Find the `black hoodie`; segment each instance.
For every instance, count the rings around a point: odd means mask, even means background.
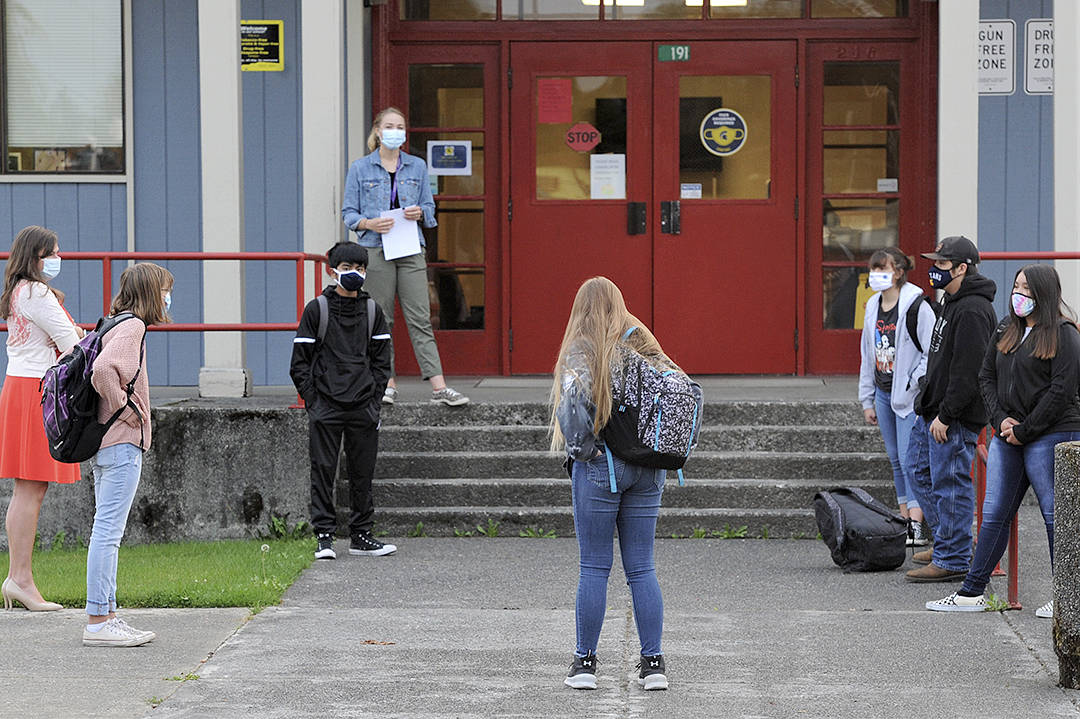
[[[390,376],[390,337],[382,309],[376,304],[371,337],[368,337],[367,294],[361,290],[356,298],[339,295],[334,286],[329,286],[321,293],[327,297],[329,314],[325,338],[318,342],[319,308],[316,300],[310,301],[304,309],[294,341],[290,372],[295,386],[309,408],[320,404],[327,410],[374,409],[374,418],[378,417],[379,404]]]
[[[987,424],[988,417],[979,388],[979,373],[986,348],[997,321],[992,304],[997,285],[991,280],[977,273],[965,276],[959,289],[952,295],[946,293],[931,337],[926,373],[921,382],[921,391],[915,402],[915,410],[929,423],[936,416],[947,426],[958,420],[968,429],[978,432]]]

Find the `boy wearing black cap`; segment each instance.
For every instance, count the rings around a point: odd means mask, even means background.
[[[315,559],[336,559],[333,543],[338,521],[333,499],[334,482],[343,436],[346,460],[344,471],[350,486],[350,555],[382,556],[396,551],[396,546],[378,541],[371,534],[374,510],[371,489],[376,459],[381,398],[390,376],[390,337],[382,309],[362,290],[368,262],[367,250],[354,242],[340,242],[327,253],[327,273],[338,280],[305,306],[294,341],[290,375],[308,411],[311,472],[311,520],[318,543]]]
[[[908,465],[913,468],[915,493],[934,534],[934,549],[914,554],[914,561],[928,566],[907,572],[907,580],[915,582],[935,582],[961,580],[969,568],[971,558],[974,497],[970,472],[978,434],[988,421],[977,378],[985,350],[997,321],[992,304],[996,289],[994,282],[978,273],[979,252],[967,237],[957,236],[942,239],[935,252],[921,255],[935,262],[929,273],[931,287],[944,290],[943,303],[931,337],[926,372],[915,404],[916,418],[908,450]]]

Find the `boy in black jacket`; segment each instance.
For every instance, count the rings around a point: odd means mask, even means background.
[[[997,320],[991,303],[997,290],[993,281],[977,273],[979,254],[974,244],[963,236],[943,238],[935,252],[922,254],[935,262],[929,273],[931,287],[945,290],[942,306],[931,338],[926,372],[915,405],[916,418],[908,450],[908,466],[912,468],[916,495],[934,534],[934,549],[914,554],[914,561],[928,566],[907,572],[909,582],[935,582],[961,580],[967,572],[971,561],[974,496],[970,471],[978,435],[988,420],[977,379],[982,359]]]
[[[343,436],[346,458],[345,472],[350,486],[350,555],[382,556],[397,551],[394,545],[381,543],[371,535],[374,510],[371,489],[377,453],[381,399],[390,375],[390,337],[383,312],[362,289],[368,261],[367,249],[352,242],[340,242],[327,253],[328,273],[338,281],[305,306],[294,341],[290,375],[308,410],[311,471],[311,520],[318,542],[315,559],[336,559],[333,542],[338,523],[332,493]]]

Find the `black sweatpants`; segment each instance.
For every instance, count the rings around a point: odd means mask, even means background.
[[[351,514],[349,524],[350,534],[370,532],[372,528],[374,508],[372,494],[372,483],[378,448],[378,423],[371,421],[368,412],[340,411],[325,407],[326,402],[317,402],[315,407],[309,408],[309,447],[311,463],[311,520],[315,533],[337,533],[337,519],[334,501],[334,481],[343,438],[346,458],[344,474],[349,484]]]

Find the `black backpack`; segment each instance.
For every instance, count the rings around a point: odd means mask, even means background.
[[[918,299],[910,304],[906,316],[906,328],[909,336],[920,355],[924,351],[918,336],[918,317],[923,301],[925,301],[937,315],[937,306],[934,300],[930,296],[923,295]]]
[[[836,487],[817,493],[814,498],[814,508],[818,527],[822,538],[830,550],[833,561],[846,572],[879,571],[896,569],[904,562],[906,539],[908,535],[908,522],[863,490],[849,487]]]

